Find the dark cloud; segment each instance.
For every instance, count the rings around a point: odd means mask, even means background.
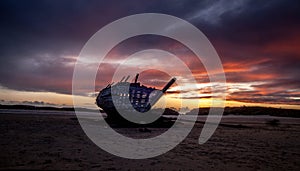
[[[242,91],[240,92],[235,92],[230,94],[227,98],[227,100],[232,100],[241,102],[254,103],[276,104],[282,104],[299,105],[300,103],[300,95],[298,94],[291,94],[290,92],[286,91],[273,92],[255,91]]]
[[[249,92],[247,99],[242,99],[236,94],[232,94],[231,98],[243,101],[269,102],[273,101],[291,103],[298,101],[290,98],[292,92],[300,89],[299,81],[300,75],[299,63],[300,53],[299,45],[300,15],[300,3],[296,1],[262,1],[256,0],[252,1],[244,0],[230,2],[223,0],[211,1],[207,0],[203,1],[192,0],[188,1],[142,1],[138,0],[130,1],[91,1],[87,2],[82,0],[72,1],[53,1],[49,0],[33,1],[24,1],[10,0],[0,2],[0,85],[12,89],[24,91],[46,91],[62,93],[70,93],[72,75],[75,59],[87,40],[98,30],[105,25],[119,18],[134,14],[148,12],[174,15],[189,21],[203,31],[215,47],[223,63],[228,82],[233,83],[243,82],[251,84],[253,82],[265,82],[261,84],[252,86],[257,92]],[[143,37],[127,41],[127,46],[122,46],[111,53],[111,59],[118,59],[144,48],[159,48],[170,51],[179,56],[192,70],[199,83],[208,82],[206,71],[200,61],[193,57],[193,53],[189,52],[187,48],[171,40],[160,38]],[[105,63],[98,68],[101,73],[96,84],[96,89],[106,86],[111,80],[116,65]],[[144,80],[150,80],[149,84],[154,84],[159,87],[163,85],[166,77],[152,72],[153,76],[146,75]],[[275,92],[261,93],[270,87],[282,90]],[[155,80],[159,77],[163,78],[159,81]],[[282,89],[287,89],[284,93]]]
[[[174,97],[172,98],[185,99],[209,99],[213,97],[214,96],[185,96],[183,97]]]

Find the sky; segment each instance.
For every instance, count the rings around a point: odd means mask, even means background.
[[[81,50],[85,44],[99,29],[116,20],[129,15],[144,13],[161,13],[175,16],[190,22],[205,34],[216,50],[222,62],[226,77],[227,87],[226,106],[258,106],[292,108],[300,109],[300,69],[299,65],[300,53],[300,2],[291,0],[274,0],[270,1],[244,0],[228,1],[224,0],[212,1],[208,0],[204,1],[192,0],[182,1],[178,0],[152,1],[143,0],[123,1],[101,1],[67,0],[61,1],[43,0],[35,1],[1,0],[0,6],[0,104],[21,104],[55,106],[72,106],[72,82],[73,70]],[[171,88],[166,97],[170,101],[170,105],[176,107],[179,99],[189,99],[191,104],[200,99],[208,106],[212,98],[210,90],[211,87],[205,69],[202,64],[190,50],[181,43],[166,37],[150,35],[144,35],[131,38],[122,42],[112,49],[98,69],[95,91],[76,95],[82,99],[82,106],[91,108],[95,107],[95,93],[112,81],[112,76],[122,59],[139,51],[153,48],[168,51],[179,57],[190,69],[197,81],[197,88],[192,90],[187,87],[179,94],[176,84]],[[141,74],[140,80],[143,84],[160,88],[170,79],[169,75],[160,71],[149,68]],[[166,58],[143,53],[142,56],[137,56],[128,67],[133,71],[137,66],[146,68],[147,59],[152,58],[157,67],[172,67],[172,63]],[[174,72],[180,74],[180,68],[173,66]]]

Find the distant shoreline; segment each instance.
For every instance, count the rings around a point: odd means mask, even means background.
[[[226,107],[225,106],[223,115],[249,115],[247,116],[264,115],[274,116],[285,117],[289,117],[300,118],[300,110],[294,109],[283,109],[279,108],[263,107],[248,107],[244,106],[246,107]],[[62,107],[60,108],[56,107],[42,106],[20,105],[1,105],[0,103],[0,109],[15,110],[29,110],[42,111],[40,110],[49,111],[71,111],[69,112],[75,111],[75,108],[69,107]],[[196,109],[191,110],[191,111],[186,113],[186,114],[191,115],[198,115],[203,116],[208,115],[209,111],[210,108],[199,108],[199,109],[198,113]],[[77,111],[92,112],[98,112],[101,110],[94,109],[80,108],[76,108]],[[168,115],[168,113],[165,114]]]
[[[57,107],[43,106],[39,106],[23,105],[4,105],[0,104],[0,109],[18,109],[22,110],[20,109],[27,110],[44,110],[61,111],[75,111],[75,108],[69,107],[63,107],[59,108]],[[94,109],[80,108],[76,108],[76,110],[84,111],[89,112],[97,112],[100,110]]]

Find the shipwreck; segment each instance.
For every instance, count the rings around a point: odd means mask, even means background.
[[[133,82],[127,82],[130,76],[124,77],[118,82],[114,84],[114,83],[109,84],[104,88],[100,91],[96,99],[97,106],[101,108],[107,115],[107,119],[111,121],[126,121],[126,119],[122,117],[116,108],[121,109],[124,111],[132,110],[133,109],[139,112],[143,113],[149,111],[166,92],[175,82],[177,78],[172,78],[161,90],[155,89],[157,88],[149,87],[145,86],[138,82],[139,74],[137,74]],[[129,101],[131,103],[125,103]]]

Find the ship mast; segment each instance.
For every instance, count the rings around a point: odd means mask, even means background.
[[[151,100],[147,107],[149,108],[149,109],[157,103],[157,102],[163,95],[167,90],[168,89],[173,85],[176,80],[175,76],[174,78],[173,78],[166,84],[162,90],[159,90],[155,96],[151,98]]]
[[[139,77],[139,73],[137,73],[135,78],[135,82],[133,83],[137,83],[138,77]]]

